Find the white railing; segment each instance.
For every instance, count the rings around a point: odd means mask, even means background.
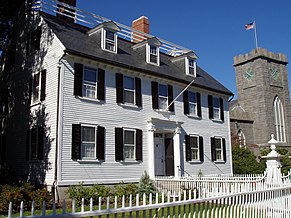
[[[35,211],[32,205],[30,217],[77,217],[104,216],[109,217],[110,215],[126,217],[199,217],[207,218],[218,217],[240,218],[241,217],[247,218],[266,217],[290,217],[291,213],[291,185],[283,188],[272,188],[265,186],[263,190],[252,191],[241,193],[220,195],[222,193],[213,193],[213,195],[208,197],[204,196],[197,197],[196,193],[188,192],[180,192],[176,197],[169,194],[144,195],[140,197],[137,193],[134,199],[131,195],[127,201],[124,195],[120,200],[116,197],[110,200],[110,197],[104,198],[100,197],[95,205],[93,200],[98,200],[91,198],[86,208],[86,206],[83,198],[79,209],[77,209],[74,199],[71,206],[72,212],[66,212],[66,201],[63,202],[63,209],[57,212],[55,204],[53,206],[52,214],[49,216],[44,202],[41,215],[35,215]],[[21,202],[19,218],[24,216],[24,206]],[[12,202],[9,206],[8,218],[12,217]]]
[[[101,23],[105,22],[110,21],[110,19],[91,13],[85,11],[71,6],[64,3],[53,0],[36,0],[34,7],[35,11],[43,11],[52,14],[59,14],[73,19],[75,22],[86,26],[92,28],[96,26]],[[153,35],[147,34],[127,26],[114,21],[114,22],[121,30],[116,34],[120,37],[129,41],[142,41],[142,40],[154,37]],[[177,56],[191,51],[191,50],[175,44],[162,39],[157,37],[161,43],[160,51],[171,56]]]

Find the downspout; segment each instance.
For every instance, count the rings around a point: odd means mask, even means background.
[[[55,161],[55,168],[54,181],[52,187],[52,194],[53,202],[56,202],[56,195],[57,197],[57,203],[59,203],[59,197],[57,193],[57,186],[58,175],[57,177],[58,171],[58,162],[59,142],[58,144],[59,136],[59,126],[60,100],[61,75],[61,60],[65,57],[66,53],[64,53],[58,62],[58,77],[57,96],[57,109],[56,128],[56,142]]]

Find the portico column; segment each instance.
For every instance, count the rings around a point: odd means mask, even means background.
[[[148,156],[148,173],[151,179],[152,177],[152,180],[155,176],[155,172],[154,153],[154,133],[156,129],[155,130],[155,125],[151,124],[153,123],[148,123]]]
[[[180,152],[181,151],[180,146],[180,139],[181,129],[180,127],[176,127],[175,132],[173,139],[174,147],[174,174],[175,178],[179,178],[181,176],[181,172],[179,171],[179,167],[181,167],[181,163]]]

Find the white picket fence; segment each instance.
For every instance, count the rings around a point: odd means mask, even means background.
[[[200,176],[194,176],[177,178],[169,177],[155,177],[154,183],[156,187],[159,192],[169,192],[172,194],[177,193],[184,190],[196,190],[199,195],[211,196],[214,193],[221,193],[228,194],[233,193],[246,192],[265,189],[266,183],[266,173],[262,174],[252,175],[234,175],[230,176],[224,175]],[[291,184],[291,170],[287,175],[283,175],[282,180],[282,184],[277,184],[283,187],[285,185]]]
[[[122,199],[106,197],[107,198],[91,199],[86,211],[84,199],[82,201],[81,207],[77,209],[74,199],[72,202],[72,212],[66,212],[66,203],[64,200],[62,211],[57,213],[54,204],[52,214],[48,215],[45,202],[43,205],[42,214],[36,215],[32,205],[30,217],[37,217],[41,218],[50,217],[90,217],[94,216],[103,217],[195,217],[210,218],[214,217],[233,218],[255,218],[264,217],[268,218],[285,217],[291,217],[291,185],[289,184],[284,187],[273,187],[265,185],[258,190],[254,190],[246,192],[228,194],[217,192],[212,192],[212,196],[197,195],[196,191],[192,192],[191,190],[181,192],[173,196],[169,193],[167,195],[163,194],[137,196],[129,196],[128,201],[124,195]],[[24,217],[24,206],[22,202],[19,217]],[[12,203],[10,203],[8,217],[12,217]],[[94,200],[97,202],[94,206]]]

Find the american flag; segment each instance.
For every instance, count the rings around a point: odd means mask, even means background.
[[[251,23],[247,24],[246,23],[245,28],[247,30],[249,30],[254,28],[254,22]]]

